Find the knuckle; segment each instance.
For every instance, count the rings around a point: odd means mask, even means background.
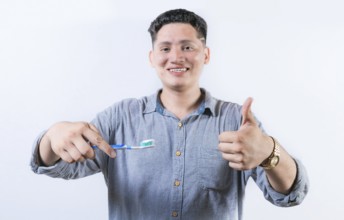
[[[75,148],[71,148],[68,152],[70,156],[74,161],[78,161],[82,156],[80,152]]]
[[[66,160],[66,162],[71,164],[72,163],[75,161],[71,158],[66,158],[65,162]]]
[[[59,148],[62,150],[67,150],[71,148],[70,141],[66,140],[65,139],[61,145],[59,145]]]
[[[242,144],[237,144],[235,147],[236,152],[241,153],[243,152],[244,148]]]
[[[223,140],[226,135],[226,134],[227,133],[223,132],[219,134],[218,137],[220,141],[224,141]]]
[[[99,144],[103,141],[103,138],[101,136],[97,135],[95,139],[95,141],[98,145]]]
[[[85,157],[82,156],[78,158],[77,162],[84,162],[85,161]]]
[[[88,150],[83,148],[81,149],[79,149],[80,154],[80,158],[81,157],[87,154]]]
[[[86,147],[82,149],[81,148],[80,153],[81,153],[83,157],[87,157],[87,158],[92,156],[92,154],[93,150],[89,147]]]
[[[82,160],[83,157],[81,155],[79,156],[73,156],[72,159],[74,162],[80,162],[78,161]]]
[[[63,148],[56,147],[58,148],[53,148],[53,151],[58,155],[61,157],[62,157],[65,152]]]
[[[232,132],[228,131],[226,131],[222,132],[219,136],[219,140],[222,142],[227,142],[231,140]]]
[[[72,163],[76,162],[71,158],[67,158],[66,162],[71,164]]]
[[[238,163],[236,167],[236,169],[242,171],[240,170],[244,170],[244,165],[242,163]]]
[[[90,129],[90,127],[88,123],[86,122],[80,122],[80,127],[81,131],[84,131]]]
[[[242,132],[238,132],[234,137],[234,141],[240,143],[244,140],[244,136]]]
[[[99,132],[97,128],[92,124],[89,123],[88,125],[90,129],[98,134],[99,134]]]
[[[62,160],[68,163],[72,163],[75,161],[72,159],[73,158],[65,154],[64,154],[62,155],[61,156]]]
[[[69,140],[73,139],[78,136],[78,131],[72,130],[70,131],[68,131],[66,135],[66,138]]]
[[[240,154],[238,155],[237,156],[237,162],[242,163],[240,164],[244,163],[244,160],[242,155]]]
[[[84,132],[87,128],[89,128],[88,124],[85,122],[76,122],[75,125],[75,131],[72,133],[80,133]]]
[[[220,142],[218,145],[218,150],[220,151],[224,150],[222,148],[222,144]]]
[[[242,165],[241,170],[246,170],[250,169],[250,166],[246,165]]]

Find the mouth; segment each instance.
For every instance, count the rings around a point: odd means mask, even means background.
[[[168,71],[175,73],[183,73],[189,70],[190,69],[185,67],[183,68],[169,68]]]

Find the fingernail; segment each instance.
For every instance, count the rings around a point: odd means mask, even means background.
[[[110,154],[111,157],[114,158],[116,157],[116,152],[114,151],[113,150]]]

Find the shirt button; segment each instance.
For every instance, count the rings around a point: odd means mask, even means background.
[[[176,180],[174,183],[174,185],[178,187],[179,185],[180,187],[180,181]]]
[[[176,156],[180,156],[181,154],[181,152],[180,151],[176,151]]]
[[[178,126],[180,129],[183,125],[182,122],[178,122]]]
[[[172,213],[172,217],[177,217],[178,216],[178,212],[177,211],[173,211]]]

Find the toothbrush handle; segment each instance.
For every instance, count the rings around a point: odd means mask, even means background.
[[[120,150],[123,149],[131,149],[131,146],[130,146],[123,144],[116,144],[114,145],[109,145],[114,149]]]
[[[110,147],[117,150],[126,149],[131,149],[131,146],[130,146],[123,144],[113,144],[115,145],[110,145]],[[98,147],[96,146],[92,146],[93,149],[95,149]]]

